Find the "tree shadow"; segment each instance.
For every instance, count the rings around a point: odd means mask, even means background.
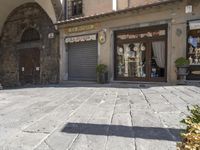
[[[180,141],[180,137],[179,135],[182,130],[182,129],[165,128],[153,127],[140,127],[136,126],[132,127],[131,126],[115,125],[97,124],[77,123],[69,123],[62,129],[62,133],[63,132],[71,134],[84,134],[89,135],[108,136],[115,136],[129,138],[140,138],[145,139],[160,140],[173,141],[177,142]]]

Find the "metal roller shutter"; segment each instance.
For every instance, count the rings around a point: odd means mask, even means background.
[[[82,42],[69,44],[69,80],[74,80],[91,81],[95,81],[96,79],[96,74],[97,56],[97,41],[90,41],[88,42]]]

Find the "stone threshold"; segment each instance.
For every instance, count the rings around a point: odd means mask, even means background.
[[[193,85],[200,86],[200,80],[187,80],[184,82],[188,85]]]
[[[64,86],[71,85],[78,86],[82,85],[80,86],[85,86],[102,87],[119,87],[124,88],[122,87],[131,88],[145,88],[159,86],[171,86],[173,85],[169,83],[163,82],[140,82],[136,81],[138,82],[132,81],[110,81],[109,83],[103,84],[98,84],[97,82],[93,81],[63,81],[59,83],[61,84],[59,85],[66,85]],[[177,84],[172,84],[174,85],[175,85]]]
[[[136,81],[118,81],[116,80],[109,83],[113,84],[126,85],[130,86],[139,87],[148,87],[163,86],[171,86],[175,85],[175,84],[164,82],[150,82]]]

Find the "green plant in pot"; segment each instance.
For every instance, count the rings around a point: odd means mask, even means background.
[[[107,82],[108,81],[108,77],[107,66],[103,64],[99,64],[99,66],[98,64],[96,68],[97,76],[97,82],[103,84]]]
[[[185,83],[186,77],[188,74],[189,64],[189,60],[185,59],[187,58],[181,57],[179,58],[175,61],[175,63],[177,68],[177,72],[178,78],[180,82],[181,83]]]

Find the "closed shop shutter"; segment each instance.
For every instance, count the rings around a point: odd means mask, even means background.
[[[69,80],[73,80],[90,81],[95,81],[96,79],[96,74],[97,56],[97,41],[89,41],[87,42],[82,42],[69,44]]]

